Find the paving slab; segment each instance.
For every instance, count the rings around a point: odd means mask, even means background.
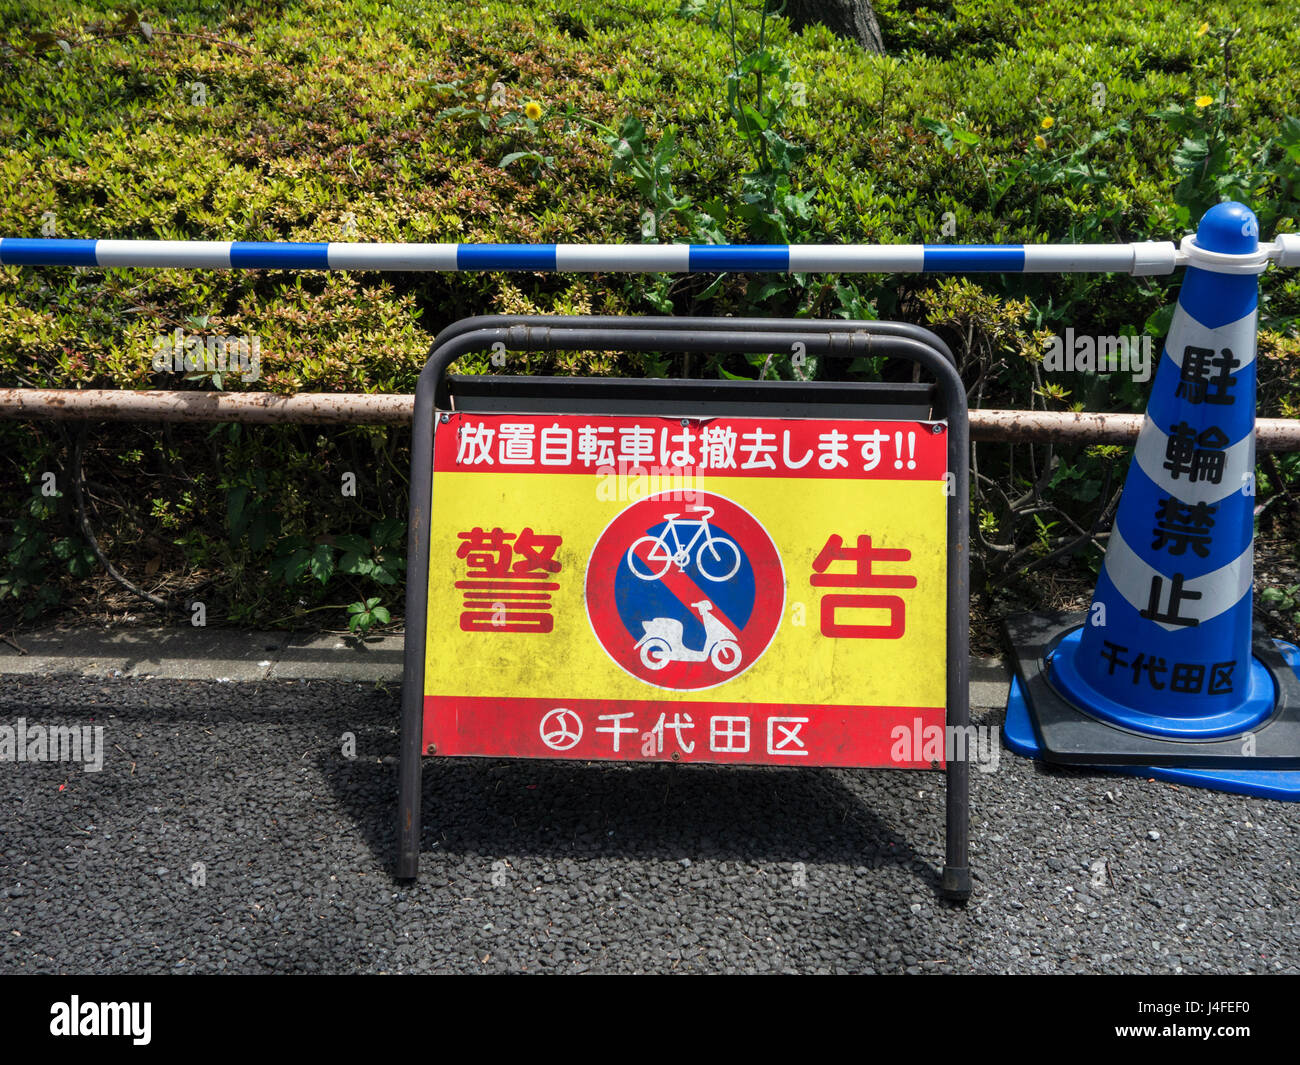
[[[257,632],[251,630],[179,627],[106,629],[95,627],[30,632],[10,637],[26,654],[7,643],[0,643],[0,673],[43,675],[74,673],[90,676],[122,676],[180,680],[227,680],[233,682],[254,682],[267,679],[273,662],[289,638],[287,634]]]
[[[364,641],[352,636],[327,633],[291,636],[273,661],[269,676],[275,680],[298,679],[320,679],[376,682],[401,680],[405,643],[403,634],[387,634],[367,637]]]
[[[405,636],[401,633],[372,634],[364,638],[340,633],[293,634],[239,629],[173,627],[107,629],[95,627],[32,631],[11,637],[26,653],[0,641],[0,674],[49,675],[72,673],[89,676],[240,682],[304,679],[401,683]],[[1006,664],[995,658],[971,659],[971,708],[1004,708],[1007,699],[1008,675]]]

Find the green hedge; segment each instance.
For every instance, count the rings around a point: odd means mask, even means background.
[[[1264,236],[1296,229],[1300,140],[1294,58],[1300,51],[1300,24],[1286,2],[1196,7],[1171,0],[925,3],[879,0],[888,56],[870,56],[818,26],[797,34],[748,5],[711,2],[268,0],[248,3],[185,0],[148,7],[82,0],[4,0],[0,15],[0,234],[176,239],[633,242],[654,239],[910,242],[1097,241],[1177,238],[1220,196],[1241,196],[1260,212]],[[1115,277],[803,278],[377,274],[0,268],[0,385],[215,388],[207,374],[182,382],[152,369],[152,342],[170,332],[260,337],[261,380],[222,379],[224,389],[410,392],[432,333],[463,315],[498,312],[788,314],[902,317],[936,326],[959,345],[984,406],[1140,409],[1142,390],[1123,380],[1049,380],[1037,366],[1044,331],[1140,332],[1165,320],[1176,280]],[[91,507],[106,552],[139,580],[150,565],[178,594],[196,581],[214,581],[229,617],[267,623],[340,600],[401,593],[341,548],[312,570],[285,563],[340,536],[364,536],[382,559],[374,523],[404,511],[404,450],[381,431],[255,431],[215,444],[209,431],[116,427],[87,436],[85,474],[106,490]],[[4,491],[8,563],[0,562],[0,587],[29,617],[65,598],[87,567],[70,495],[40,496],[39,474],[71,469],[68,429],[4,426]],[[1300,276],[1292,272],[1264,277],[1264,412],[1294,414]],[[664,362],[581,355],[527,359],[520,368],[575,372],[667,372]],[[371,469],[364,507],[340,510],[336,474]],[[1071,456],[1061,479],[1092,484],[1105,452]],[[984,514],[990,535],[1023,538],[1016,515]],[[1015,490],[1026,474],[1000,459],[989,468]],[[694,367],[704,373],[749,373],[742,360]]]

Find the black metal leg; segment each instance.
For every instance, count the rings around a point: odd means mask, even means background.
[[[443,370],[430,359],[418,382],[414,415],[407,557],[408,561],[399,768],[398,878],[411,879],[418,875],[421,828],[424,683],[424,659],[427,631],[428,531],[431,511],[433,417],[433,393]]]
[[[947,787],[947,819],[945,865],[942,873],[941,892],[946,899],[963,902],[970,898],[972,889],[968,850],[969,826],[969,761],[954,759],[948,763],[946,771]]]
[[[945,389],[949,427],[949,470],[954,474],[954,497],[948,506],[947,659],[947,724],[950,730],[965,730],[969,725],[969,579],[968,567],[969,536],[969,427],[964,395],[958,378],[955,388]],[[972,890],[969,862],[969,816],[970,744],[966,744],[961,758],[949,758],[946,770],[946,850],[940,890],[943,897],[964,903],[970,897]]]
[[[411,696],[404,690],[403,699],[399,765],[399,849],[396,876],[403,879],[412,879],[418,876],[421,821],[422,775],[421,745],[422,741],[422,693],[417,691]]]

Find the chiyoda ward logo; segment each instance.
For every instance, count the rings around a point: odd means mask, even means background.
[[[600,645],[621,668],[648,685],[678,690],[696,690],[717,686],[744,672],[762,656],[778,628],[784,606],[785,580],[781,560],[770,535],[748,511],[722,496],[700,491],[692,504],[662,492],[626,508],[600,535],[587,567],[585,590],[588,618]]]

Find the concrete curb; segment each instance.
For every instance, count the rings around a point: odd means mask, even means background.
[[[323,680],[401,683],[405,637],[401,633],[372,635],[365,638],[331,633],[291,634],[234,629],[167,627],[112,630],[93,628],[36,631],[13,638],[27,653],[23,654],[7,643],[0,643],[0,674],[43,675],[74,673],[91,677],[122,677],[250,683],[285,680]],[[1006,667],[1000,659],[971,658],[971,708],[1003,708],[1009,683]]]

